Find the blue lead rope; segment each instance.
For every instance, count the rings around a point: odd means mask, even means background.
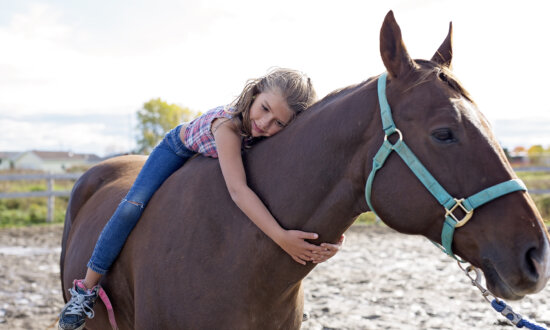
[[[521,328],[525,327],[529,329],[540,330],[546,330],[546,328],[537,325],[526,320],[519,314],[514,312],[511,307],[507,305],[504,301],[500,300],[484,287],[481,283],[482,278],[482,274],[481,270],[471,265],[467,267],[463,267],[459,261],[458,264],[459,268],[464,271],[465,275],[470,279],[473,286],[477,287],[480,291],[484,299],[491,304],[491,305],[497,312],[501,313],[504,317],[517,327]],[[492,296],[494,298],[491,302],[488,296]],[[475,273],[475,276],[470,275],[471,271]]]
[[[526,320],[519,314],[514,312],[511,307],[501,300],[494,299],[491,303],[492,307],[498,312],[499,312],[503,315],[510,321],[518,328],[524,327],[528,329],[539,330],[548,330],[545,328],[537,325],[530,322]]]

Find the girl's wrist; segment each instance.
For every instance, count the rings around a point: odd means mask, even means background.
[[[275,232],[272,237],[272,240],[278,245],[282,247],[284,241],[285,241],[284,239],[286,235],[286,230],[282,228],[278,228]]]

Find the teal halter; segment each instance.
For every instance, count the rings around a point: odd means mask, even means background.
[[[379,150],[374,157],[372,170],[367,180],[365,188],[365,197],[371,211],[375,212],[371,202],[371,191],[376,172],[381,168],[392,151],[395,151],[428,190],[445,209],[445,218],[441,238],[442,244],[438,246],[446,253],[455,259],[460,260],[454,254],[451,248],[455,229],[464,225],[471,219],[474,209],[488,202],[507,194],[517,191],[528,191],[522,180],[516,179],[510,180],[493,186],[479,192],[467,198],[458,199],[451,196],[438,182],[421,163],[418,159],[405,143],[401,131],[397,129],[393,121],[391,113],[391,109],[388,103],[385,93],[387,73],[383,73],[379,78],[378,83],[378,94],[381,111],[382,124],[385,135],[383,143]],[[465,216],[460,220],[452,213],[458,208],[465,212]],[[399,138],[397,142],[393,144],[388,140],[388,136],[398,134]]]

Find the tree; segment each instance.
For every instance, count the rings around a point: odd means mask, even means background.
[[[540,145],[532,145],[527,151],[527,153],[532,164],[535,165],[540,165],[542,156],[544,152],[544,148]]]
[[[144,103],[143,108],[137,111],[138,125],[138,135],[137,137],[138,153],[149,154],[152,150],[161,140],[167,132],[181,123],[190,120],[193,114],[189,108],[185,108],[175,104],[169,104],[159,98],[156,98]]]
[[[526,153],[526,148],[522,146],[517,146],[513,149],[513,153],[516,155],[520,155]]]

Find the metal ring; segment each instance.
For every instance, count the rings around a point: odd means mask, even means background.
[[[401,131],[399,129],[395,129],[395,131],[394,132],[390,134],[390,136],[396,133],[399,135],[399,139],[398,142],[403,140],[403,137]],[[385,135],[384,137],[384,141],[387,141],[388,137],[388,135]]]

